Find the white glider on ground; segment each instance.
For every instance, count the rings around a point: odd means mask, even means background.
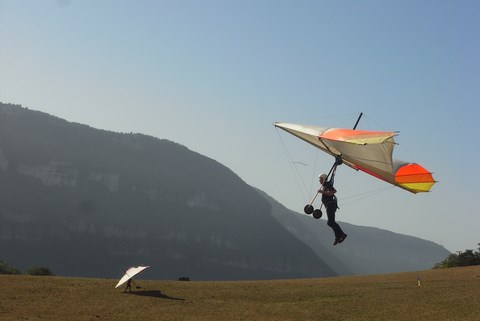
[[[150,267],[151,266],[139,266],[135,267],[131,267],[127,270],[123,276],[119,281],[115,287],[116,288],[117,288],[128,281],[128,280],[132,278],[136,275],[140,273],[146,269]]]

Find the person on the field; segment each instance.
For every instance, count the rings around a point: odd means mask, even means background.
[[[131,285],[132,279],[129,279],[126,284],[126,288],[125,288],[124,292],[127,292],[127,289],[131,294]]]

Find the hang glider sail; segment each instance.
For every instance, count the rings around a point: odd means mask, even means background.
[[[340,157],[343,163],[356,170],[360,170],[373,176],[413,193],[428,192],[436,182],[431,173],[420,165],[392,159],[393,150],[395,143],[394,138],[398,132],[371,131],[350,129],[334,128],[323,128],[315,126],[277,122],[273,125],[297,137],[331,155],[337,158]]]
[[[116,288],[117,288],[128,281],[128,280],[132,278],[136,275],[140,273],[146,269],[150,267],[151,266],[139,266],[135,267],[131,267],[127,270],[123,276],[119,281],[115,287]]]

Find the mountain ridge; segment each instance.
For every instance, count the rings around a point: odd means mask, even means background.
[[[140,134],[119,134],[65,121],[50,115],[16,106],[1,104],[0,109],[0,153],[3,166],[0,171],[0,252],[4,260],[22,269],[31,261],[48,266],[56,273],[64,275],[93,276],[107,276],[118,267],[150,262],[165,267],[158,277],[171,279],[178,275],[187,275],[195,279],[246,279],[335,275],[334,271],[312,253],[310,249],[288,232],[270,216],[271,206],[267,201],[229,169],[214,160],[191,151],[179,144]],[[86,263],[94,260],[100,266],[92,267]]]
[[[365,273],[393,268],[382,263],[381,258],[368,254],[380,249],[371,246],[372,238],[352,225],[348,225],[350,242],[332,249],[324,224],[288,210],[264,193],[250,186],[232,171],[218,162],[177,143],[137,133],[117,133],[90,127],[16,105],[0,103],[0,240],[0,258],[21,270],[34,264],[47,266],[58,275],[112,277],[121,267],[143,264],[162,266],[155,277],[171,279],[182,276],[205,280],[225,280],[315,277]],[[408,245],[397,248],[422,261],[399,268],[408,269],[423,267],[438,258],[432,265],[443,259],[449,252],[432,243],[425,247],[422,242],[422,249],[415,252]],[[394,235],[386,232],[384,238],[390,240]],[[427,261],[425,252],[435,253]]]

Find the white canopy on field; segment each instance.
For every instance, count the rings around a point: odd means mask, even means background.
[[[133,277],[146,269],[150,267],[151,266],[138,266],[136,267],[131,267],[127,270],[123,276],[119,281],[115,287],[116,288],[117,288],[126,282]]]

